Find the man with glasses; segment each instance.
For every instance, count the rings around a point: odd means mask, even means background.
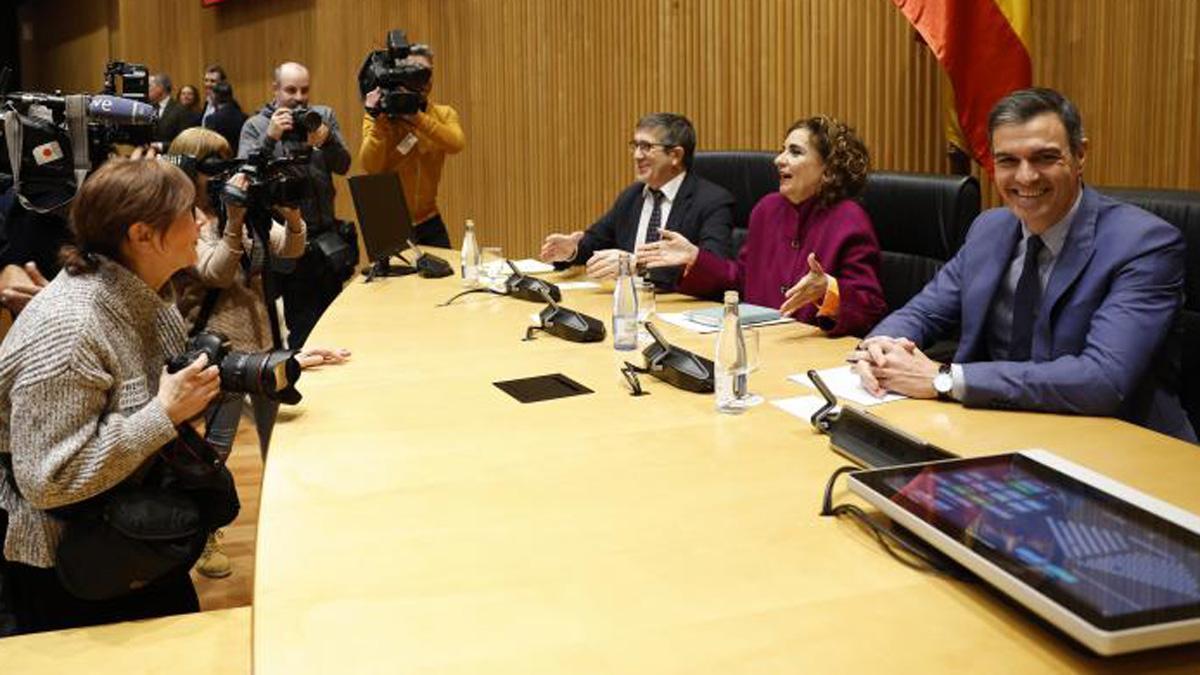
[[[600,280],[617,276],[619,257],[634,252],[638,245],[659,240],[663,228],[680,233],[699,247],[723,257],[730,257],[733,197],[728,191],[690,172],[696,144],[695,129],[686,117],[671,113],[652,113],[639,119],[629,146],[633,156],[636,181],[619,195],[610,210],[584,232],[578,231],[568,234],[551,234],[544,239],[539,258],[562,268],[577,264],[586,264],[588,277]],[[665,268],[650,271],[649,277],[659,288],[672,289],[681,270]]]

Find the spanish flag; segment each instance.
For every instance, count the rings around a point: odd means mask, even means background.
[[[950,81],[960,139],[956,142],[953,125],[947,125],[948,138],[968,151],[974,159],[991,172],[992,162],[987,134],[987,117],[996,102],[1013,91],[1032,86],[1032,65],[1029,48],[1029,0],[892,0],[922,37],[942,66]]]

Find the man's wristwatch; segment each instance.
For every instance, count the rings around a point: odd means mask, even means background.
[[[933,379],[932,384],[939,400],[952,400],[951,394],[953,386],[953,381],[950,364],[942,364]]]

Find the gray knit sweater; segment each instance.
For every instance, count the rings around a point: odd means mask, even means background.
[[[10,515],[4,555],[9,560],[41,567],[53,567],[64,523],[44,510],[83,501],[119,484],[176,434],[163,406],[155,397],[165,358],[183,351],[186,337],[183,321],[176,308],[123,266],[105,259],[96,273],[72,276],[63,271],[23,310],[0,346],[0,506]]]

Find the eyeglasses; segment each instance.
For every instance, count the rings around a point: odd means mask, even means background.
[[[676,147],[672,144],[660,143],[653,143],[642,141],[630,140],[627,145],[631,153],[635,153],[640,151],[644,154],[650,154],[655,147],[663,148],[664,152],[667,148]]]

